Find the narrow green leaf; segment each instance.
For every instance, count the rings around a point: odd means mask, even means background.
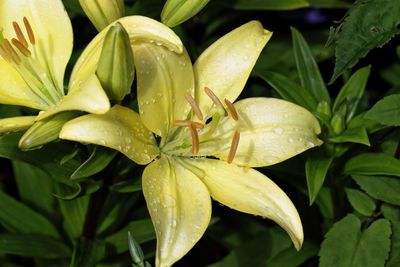
[[[292,27],[291,29],[293,44],[293,48],[296,61],[297,71],[298,71],[302,87],[309,91],[315,99],[319,102],[324,101],[330,105],[331,100],[327,89],[323,80],[317,64],[306,41],[302,35],[299,31]]]
[[[131,193],[141,191],[142,187],[141,186],[141,179],[136,179],[134,180],[130,180],[124,181],[114,184],[110,187],[110,190],[114,192],[125,193]]]
[[[20,202],[17,201],[13,198],[0,190],[0,224],[10,232],[28,234],[41,234],[57,238],[59,237],[59,234],[55,227],[42,215],[34,211]]]
[[[69,267],[88,267],[97,266],[97,263],[105,256],[106,249],[104,241],[96,240],[91,240],[82,238],[75,244],[71,262]]]
[[[77,168],[75,172],[71,175],[71,179],[79,179],[91,176],[101,171],[108,166],[117,153],[118,152],[104,147],[96,146],[95,147],[89,158],[81,165]]]
[[[370,75],[370,67],[365,67],[360,69],[355,72],[341,89],[335,100],[333,107],[333,111],[335,112],[339,111],[340,107],[344,104],[347,106],[347,110],[346,119],[347,122],[351,120],[354,116],[356,112],[359,103],[361,99],[364,94],[369,75]]]
[[[344,70],[355,65],[359,59],[363,57],[372,49],[377,47],[381,47],[391,39],[395,35],[400,33],[398,26],[400,22],[400,6],[399,1],[387,0],[359,0],[355,2],[343,24],[338,39],[336,49],[336,60],[334,73],[331,81],[335,81]]]
[[[386,97],[377,102],[365,115],[365,118],[378,122],[385,125],[392,126],[400,126],[400,94],[395,94]]]
[[[304,0],[282,0],[278,1],[274,0],[239,0],[235,2],[233,7],[236,9],[243,10],[289,10],[301,8],[309,6],[309,5],[308,1]]]
[[[339,135],[338,136],[328,137],[327,140],[333,143],[347,143],[347,142],[363,144],[369,146],[370,146],[370,144],[367,131],[364,127],[358,127],[356,128],[349,128]]]
[[[317,102],[311,94],[306,90],[289,79],[285,76],[281,74],[273,72],[264,72],[262,73],[257,73],[258,76],[270,84],[271,87],[276,90],[276,91],[282,98],[291,102],[296,103],[302,106],[310,111],[315,111],[317,106]]]
[[[332,220],[334,217],[334,203],[332,195],[332,189],[328,187],[322,187],[320,190],[315,202],[318,206],[321,212],[322,216],[326,219]]]
[[[362,232],[360,231],[361,221],[355,216],[350,214],[335,224],[326,235],[319,253],[320,257],[320,267],[354,266],[383,266],[388,256],[390,248],[390,237],[391,233],[390,222],[385,219],[380,219],[374,222],[369,228]]]
[[[379,200],[392,204],[396,205],[400,205],[400,180],[397,178],[381,176],[374,176],[352,175],[353,178],[361,188],[365,191],[371,196]]]
[[[319,192],[322,186],[329,168],[332,162],[333,157],[327,157],[323,155],[315,153],[308,158],[306,162],[305,168],[309,197],[310,205],[313,203]]]
[[[365,216],[371,216],[376,208],[375,202],[366,194],[358,190],[353,189],[349,188],[345,189],[347,197],[350,203],[355,210],[361,214]]]
[[[351,4],[348,2],[344,0],[308,0],[310,3],[311,7],[324,8],[347,8],[351,7]]]
[[[400,176],[400,161],[395,158],[385,154],[381,153],[364,153],[356,156],[348,160],[344,167],[344,173],[354,175],[387,175]]]
[[[34,258],[45,259],[54,259],[65,258],[70,257],[71,253],[70,249],[65,245],[59,241],[50,237],[46,236],[39,235],[17,234],[0,234],[0,252]]]
[[[51,178],[47,174],[37,167],[32,165],[17,161],[12,162],[16,182],[18,189],[19,195],[22,201],[35,209],[43,212],[48,215],[53,214],[54,204],[54,198],[52,194],[52,190],[53,191]]]
[[[120,254],[128,251],[128,232],[131,232],[133,238],[140,244],[155,239],[155,235],[153,226],[151,220],[147,219],[141,220],[133,221],[119,231],[105,239],[106,242],[114,247],[116,254]]]

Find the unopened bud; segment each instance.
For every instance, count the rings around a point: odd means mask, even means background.
[[[51,117],[35,122],[24,134],[19,141],[19,148],[23,150],[29,150],[39,148],[45,144],[53,141],[58,139],[59,133],[63,125],[68,121],[78,116],[78,112],[65,112],[59,113]]]
[[[118,19],[124,16],[124,0],[79,0],[81,6],[85,13],[98,31],[100,31],[113,22]]]
[[[114,100],[119,102],[123,99],[125,95],[130,93],[131,86],[133,82],[135,73],[134,72],[134,62],[128,34],[122,25],[118,22],[109,29],[105,37],[96,73],[102,85],[110,100]]]
[[[183,0],[167,0],[163,8],[161,15],[161,19],[163,23],[170,27],[176,26],[192,17],[202,10],[205,5],[210,1],[208,0],[189,0],[191,1]]]
[[[331,120],[332,131],[333,129],[334,134],[338,134],[342,133],[345,128],[345,122],[344,117],[342,114],[338,113],[335,113]]]
[[[316,111],[323,114],[328,116],[330,118],[332,115],[331,109],[329,103],[326,101],[322,101],[318,103]]]

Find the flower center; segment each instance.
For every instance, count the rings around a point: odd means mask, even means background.
[[[30,23],[26,17],[24,17],[23,22],[25,33],[25,35],[20,25],[15,20],[12,24],[16,36],[10,40],[4,37],[2,29],[0,27],[0,56],[17,70],[32,92],[40,98],[43,102],[44,106],[49,106],[58,102],[63,95],[63,90],[58,90],[55,81],[53,81],[51,73],[49,69],[49,65],[44,54],[36,42],[36,39]]]
[[[203,129],[206,125],[203,115],[199,107],[193,97],[189,94],[185,94],[185,98],[191,106],[193,111],[197,118],[200,122],[195,121],[191,120],[173,120],[172,125],[179,127],[187,127],[190,131],[192,143],[192,152],[195,156],[199,153],[200,145],[199,129]],[[240,118],[233,104],[228,100],[224,98],[225,106],[210,88],[204,87],[205,92],[215,104],[223,114],[226,118],[230,114],[231,118],[236,121]],[[240,132],[238,128],[233,135],[229,152],[227,159],[227,163],[231,163],[234,159],[239,142],[240,138]],[[220,116],[218,115],[211,117],[212,120],[209,124],[207,135],[212,134],[215,130],[220,120]]]

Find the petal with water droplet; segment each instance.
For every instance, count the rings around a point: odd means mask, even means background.
[[[195,169],[202,170],[205,175],[200,177],[207,187],[213,199],[233,209],[243,212],[268,218],[274,221],[278,224],[289,234],[296,249],[300,249],[303,241],[303,231],[301,221],[294,205],[285,193],[272,181],[267,177],[254,169],[245,167],[241,167],[218,160],[208,159],[189,159],[184,161]]]
[[[156,134],[167,139],[169,134],[174,130],[171,124],[173,120],[180,120],[187,119],[190,111],[190,105],[185,98],[185,93],[194,94],[194,83],[193,72],[191,62],[186,50],[181,54],[177,54],[168,50],[163,47],[156,46],[149,44],[143,43],[134,46],[134,54],[137,77],[138,95],[138,103],[141,117],[145,125]]]
[[[200,150],[201,154],[210,154],[222,159],[227,159],[229,152],[231,139],[237,128],[240,132],[240,138],[238,147],[233,162],[238,165],[253,167],[258,167],[272,165],[283,161],[311,148],[322,144],[322,141],[316,137],[321,131],[318,121],[309,111],[297,105],[287,101],[271,98],[250,98],[241,100],[234,104],[239,116],[238,122],[232,123],[232,119],[226,118],[221,122],[213,136],[208,140],[203,140],[204,144],[200,143]]]
[[[222,100],[226,98],[232,102],[239,96],[261,52],[265,45],[271,37],[272,33],[264,29],[260,22],[256,21],[252,21],[237,28],[219,39],[215,42],[202,53],[194,65],[194,69],[196,85],[196,99],[201,109],[205,115],[210,115],[208,114],[213,103],[209,97],[204,92],[204,87],[208,87]]]
[[[168,267],[180,259],[191,249],[204,233],[210,221],[211,215],[211,199],[207,189],[197,176],[188,170],[172,158],[162,157],[146,167],[143,174],[142,181],[143,191],[150,214],[156,231],[157,239],[156,266],[161,267]]]
[[[86,82],[82,83],[79,89],[69,93],[60,100],[56,105],[52,106],[47,110],[39,113],[38,120],[46,118],[55,114],[63,111],[74,110],[79,110],[84,111],[89,113],[102,114],[108,111],[110,107],[110,103],[108,98],[101,85],[96,75],[92,75]]]
[[[147,164],[153,160],[160,153],[153,135],[141,122],[139,115],[135,112],[122,106],[116,105],[110,109],[107,113],[101,115],[93,114],[85,115],[70,121],[64,125],[60,133],[60,138],[63,139],[105,146],[119,151],[138,164]]]

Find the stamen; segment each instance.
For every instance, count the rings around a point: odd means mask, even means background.
[[[189,127],[192,139],[192,153],[194,154],[198,154],[199,150],[199,138],[198,133],[196,129],[193,125],[189,125],[191,126]]]
[[[227,161],[229,164],[232,163],[233,160],[235,156],[239,142],[240,138],[240,133],[237,129],[232,139],[230,150],[228,156]]]
[[[192,96],[188,93],[187,93],[184,95],[186,99],[191,106],[194,112],[199,120],[203,120],[203,115],[199,107]]]
[[[9,53],[4,49],[6,48],[2,48],[4,47],[0,45],[0,56],[5,60],[10,63],[12,62],[12,58],[11,58]]]
[[[21,63],[21,59],[20,58],[8,40],[9,39],[4,39],[3,43],[9,55],[11,55],[12,60],[17,64],[17,65]]]
[[[31,53],[27,47],[26,47],[17,39],[14,38],[11,40],[13,44],[24,56],[29,57],[31,56]]]
[[[197,122],[189,120],[173,120],[172,123],[175,126],[182,127],[186,127],[193,126],[195,128],[200,128],[200,129],[204,128],[204,124]]]
[[[23,20],[25,27],[27,33],[31,44],[34,45],[35,45],[35,37],[31,26],[27,18],[25,17],[24,16]]]
[[[238,114],[233,104],[227,99],[224,100],[228,110],[234,120],[237,121],[238,119]]]
[[[218,97],[217,97],[211,89],[207,87],[204,88],[204,89],[206,93],[217,106],[221,107],[224,111],[224,115],[225,117],[229,115],[228,114],[225,108]]]
[[[20,27],[17,22],[14,21],[13,23],[13,27],[16,34],[17,38],[23,46],[27,48],[28,46],[28,44],[24,36]]]

